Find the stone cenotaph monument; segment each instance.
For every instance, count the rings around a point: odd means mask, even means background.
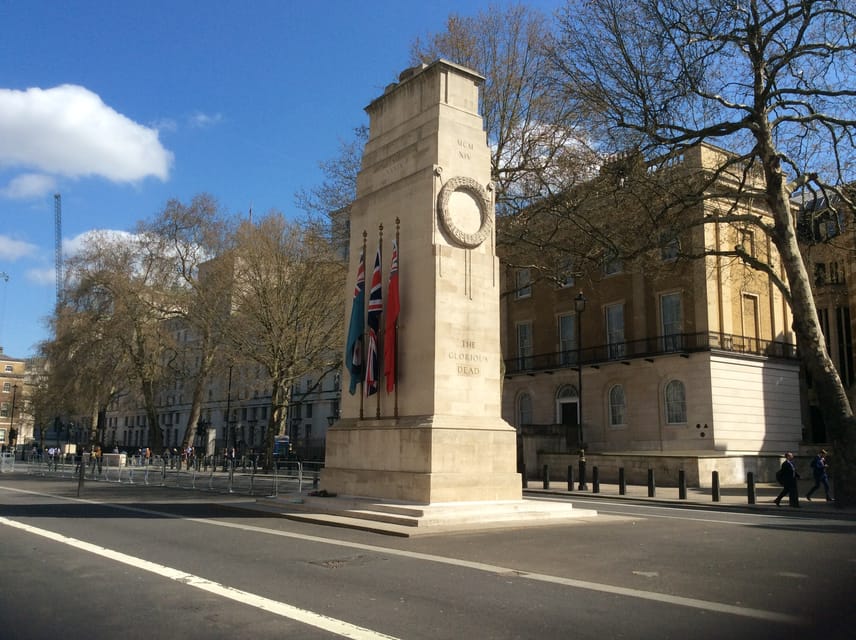
[[[365,285],[369,322],[380,307],[379,293],[388,301],[393,240],[397,239],[397,272],[400,307],[395,341],[380,320],[380,352],[396,346],[395,375],[390,381],[378,379],[379,367],[367,367],[373,348],[355,350],[363,359],[362,381],[351,395],[343,384],[340,420],[328,430],[325,464],[317,497],[307,497],[292,509],[321,512],[300,517],[362,528],[367,521],[396,528],[396,533],[480,528],[494,526],[528,526],[596,515],[596,511],[573,509],[571,504],[522,499],[522,480],[516,469],[516,431],[501,418],[500,277],[496,251],[490,154],[479,108],[479,93],[485,79],[469,69],[442,60],[408,70],[368,107],[370,132],[357,182],[357,197],[350,211],[350,262],[346,317],[362,327],[362,306],[357,304],[361,255],[365,256]],[[371,277],[380,246],[383,277]],[[377,385],[377,393],[366,395],[366,389]],[[352,369],[346,353],[346,378]]]
[[[353,396],[344,388],[339,421],[328,430],[325,468],[321,476],[321,487],[332,494],[421,502],[521,500],[521,477],[516,471],[516,432],[500,415],[502,370],[499,320],[499,263],[496,253],[490,154],[479,108],[479,92],[484,78],[465,68],[442,60],[408,70],[367,108],[371,126],[357,182],[357,197],[350,210],[350,263],[346,315],[350,318],[354,282],[365,241],[366,299],[377,245],[382,245],[384,301],[388,299],[388,277],[393,238],[398,235],[400,310],[397,335],[397,372],[394,391],[389,393],[382,379],[377,394],[366,397],[363,383]],[[381,335],[381,349],[392,348]]]

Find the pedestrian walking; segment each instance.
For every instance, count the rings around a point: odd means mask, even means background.
[[[95,444],[92,448],[90,455],[90,463],[91,473],[95,474],[96,470],[99,475],[102,473],[102,450],[100,444]]]
[[[828,470],[827,451],[822,449],[815,457],[810,464],[812,471],[814,481],[814,485],[808,492],[806,496],[807,500],[811,501],[811,496],[822,484],[825,492],[826,501],[832,501],[829,488],[828,477]]]
[[[796,469],[794,461],[794,456],[792,452],[786,452],[784,461],[777,475],[777,479],[783,487],[781,491],[775,500],[776,506],[780,506],[781,500],[786,494],[789,498],[789,506],[799,508],[799,498],[797,485],[797,481],[800,476]]]

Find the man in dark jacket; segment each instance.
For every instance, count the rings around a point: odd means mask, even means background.
[[[814,486],[807,493],[806,498],[810,501],[813,493],[819,488],[821,484],[824,486],[826,501],[832,501],[829,488],[828,477],[828,471],[827,454],[826,450],[821,450],[813,460],[810,466],[812,470],[814,481]]]
[[[799,500],[797,482],[800,476],[795,467],[794,460],[794,456],[792,452],[785,453],[785,459],[781,467],[781,482],[783,486],[782,490],[775,500],[776,506],[780,506],[781,499],[787,494],[789,497],[789,506],[799,508]]]

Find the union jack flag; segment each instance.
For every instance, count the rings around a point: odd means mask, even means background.
[[[378,247],[371,282],[370,292],[367,310],[368,342],[366,366],[366,397],[378,393],[379,383],[379,341],[380,321],[383,309],[382,292],[381,253],[380,247]]]

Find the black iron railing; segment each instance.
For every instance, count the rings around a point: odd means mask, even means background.
[[[687,354],[708,351],[720,351],[775,358],[794,359],[798,357],[795,345],[787,343],[714,332],[677,334],[596,346],[581,349],[510,358],[505,360],[505,375],[570,368],[576,368],[579,360],[585,365],[594,365],[612,362],[628,362],[635,359],[648,358],[673,354]]]

